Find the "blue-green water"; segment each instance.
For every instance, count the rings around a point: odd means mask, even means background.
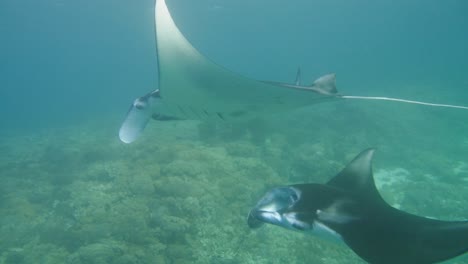
[[[117,132],[131,100],[157,87],[157,68],[154,35],[153,1],[31,1],[2,0],[0,4],[0,118],[0,263],[362,263],[360,259],[344,246],[271,226],[252,232],[246,226],[246,215],[261,195],[271,187],[302,182],[324,182],[335,174],[359,151],[370,146],[378,148],[374,169],[380,191],[389,203],[408,212],[448,220],[466,219],[468,194],[468,111],[382,102],[342,101],[323,104],[254,120],[217,124],[183,121],[150,124],[141,139],[129,146],[118,141]],[[338,89],[342,94],[388,96],[434,102],[468,105],[468,20],[466,16],[468,5],[465,1],[310,1],[265,1],[167,0],[175,21],[194,46],[217,63],[248,77],[292,82],[297,67],[301,66],[305,82],[328,72],[336,72]],[[452,263],[468,263],[465,256]]]

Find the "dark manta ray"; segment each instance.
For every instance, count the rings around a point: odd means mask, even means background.
[[[249,213],[248,223],[251,228],[258,228],[264,223],[269,223],[293,230],[327,235],[344,242],[348,246],[360,257],[368,262],[378,264],[423,264],[440,262],[458,256],[468,251],[468,221],[449,222],[426,218],[410,214],[399,210],[392,207],[383,200],[375,186],[371,166],[374,149],[368,149],[362,152],[337,175],[325,184],[300,184],[276,188],[269,191],[263,197]]]

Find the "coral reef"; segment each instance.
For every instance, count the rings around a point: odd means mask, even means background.
[[[279,117],[268,124],[257,122],[223,127],[189,121],[159,123],[157,130],[150,126],[142,139],[130,145],[121,144],[106,134],[92,132],[100,129],[85,126],[62,131],[58,137],[54,131],[26,137],[11,138],[0,145],[9,154],[0,157],[2,180],[0,187],[0,264],[19,263],[119,263],[159,263],[163,264],[184,263],[230,264],[237,263],[363,263],[360,259],[346,247],[271,226],[252,231],[246,226],[246,213],[265,190],[275,186],[304,182],[325,182],[336,173],[361,149],[378,144],[376,182],[384,198],[392,205],[414,213],[446,219],[462,219],[466,217],[468,188],[464,187],[467,176],[466,161],[449,153],[428,151],[416,154],[414,149],[407,150],[395,143],[402,141],[395,128],[384,132],[386,125],[378,120],[365,128],[353,126],[362,118],[360,107],[350,104],[345,107],[350,113],[347,118],[328,119],[339,112],[334,106],[325,106],[313,112],[301,112],[286,120]],[[316,126],[321,122],[328,126]]]

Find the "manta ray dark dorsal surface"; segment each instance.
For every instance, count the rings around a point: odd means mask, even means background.
[[[357,254],[371,263],[383,264],[398,263],[434,263],[446,260],[462,254],[468,251],[468,221],[446,222],[413,215],[392,207],[385,202],[379,193],[375,185],[372,170],[372,161],[375,149],[366,149],[356,156],[342,171],[326,184],[347,191],[353,192],[362,205],[366,204],[361,212],[365,217],[360,216],[359,220],[349,222],[349,227],[342,229],[340,233],[345,243]]]
[[[375,201],[379,200],[383,201],[375,185],[372,169],[372,161],[375,151],[372,147],[363,151],[359,154],[339,173],[329,181],[328,180],[327,185],[333,186],[338,188],[347,190],[366,197]]]
[[[331,237],[343,242],[358,255],[367,262],[377,264],[425,264],[441,262],[463,254],[468,251],[468,221],[441,221],[410,214],[392,207],[383,200],[375,186],[371,166],[374,149],[366,149],[358,155],[339,173],[326,184],[309,183],[286,186],[275,188],[266,193],[249,213],[248,220],[249,226],[254,229],[260,227],[262,223],[267,223],[293,230]]]

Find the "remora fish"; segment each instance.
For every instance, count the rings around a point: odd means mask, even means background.
[[[299,74],[294,84],[253,80],[232,72],[216,64],[204,56],[190,44],[180,31],[174,22],[164,0],[157,0],[155,7],[155,18],[156,40],[159,70],[159,89],[134,100],[119,131],[120,140],[126,143],[131,143],[139,137],[152,116],[159,121],[161,117],[168,117],[178,119],[204,119],[213,118],[221,120],[250,117],[267,114],[276,113],[332,99],[339,98],[335,85],[335,74],[328,74],[318,79],[309,86],[301,86]],[[157,92],[158,97],[148,96]]]
[[[299,184],[276,188],[268,191],[250,212],[248,218],[248,225],[252,228],[259,228],[263,223],[267,223],[298,231],[316,233],[343,242],[363,259],[370,263],[379,264],[423,264],[440,262],[458,256],[468,251],[468,221],[440,221],[410,214],[392,207],[383,200],[375,186],[371,166],[374,150],[368,149],[362,152],[337,175],[325,184]]]

